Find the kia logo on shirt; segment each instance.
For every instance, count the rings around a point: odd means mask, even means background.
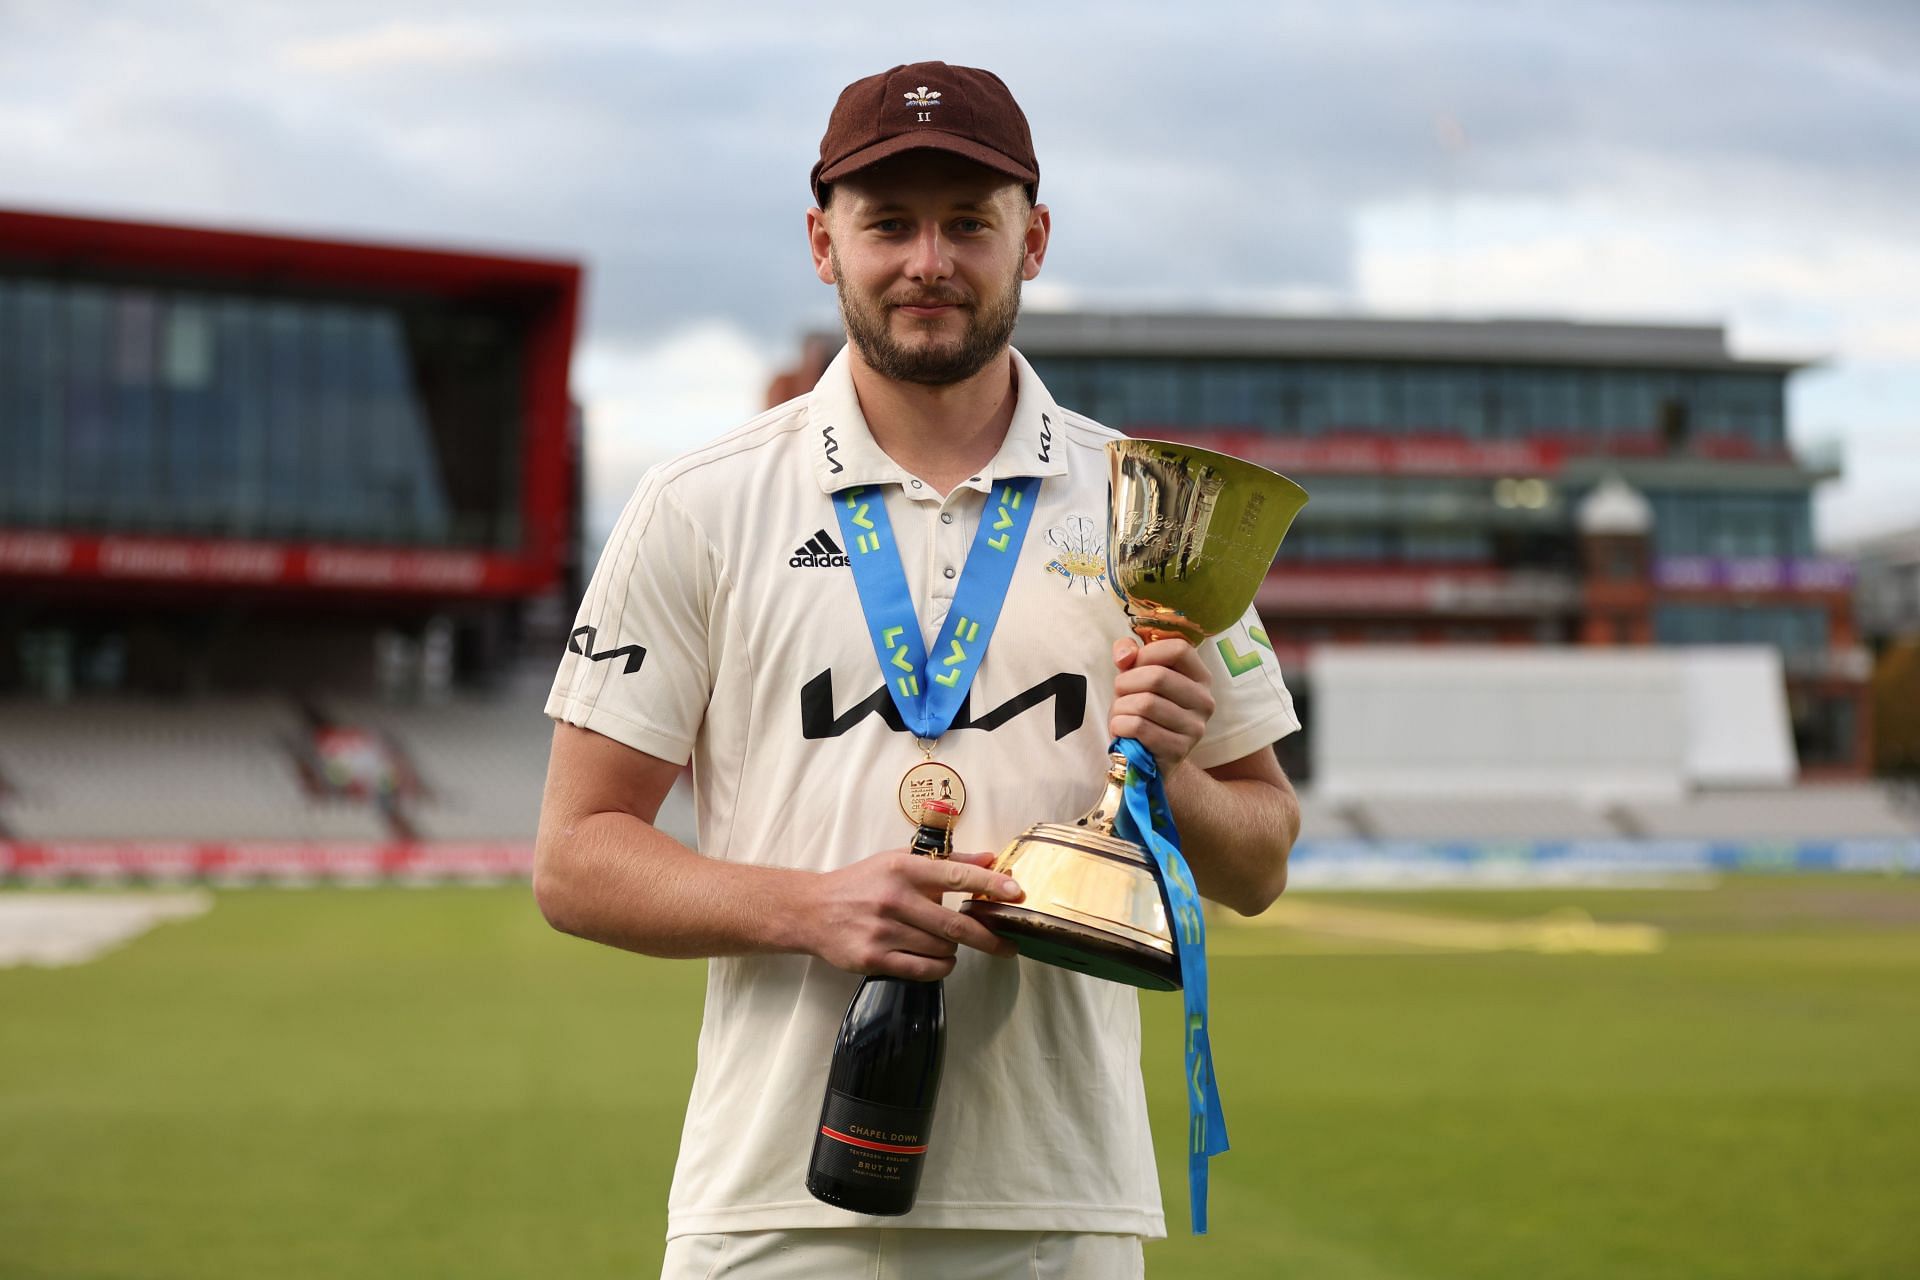
[[[598,652],[592,651],[597,641],[597,629],[590,625],[583,625],[575,629],[570,635],[567,648],[569,652],[579,654],[596,663],[616,658],[626,659],[621,674],[632,674],[640,668],[646,657],[647,649],[637,644],[631,644]]]
[[[977,729],[990,732],[1050,699],[1054,704],[1054,741],[1058,741],[1081,727],[1085,717],[1088,681],[1084,674],[1059,673],[1025,690],[976,719],[971,712],[971,692],[965,696],[950,729]],[[803,738],[813,740],[840,737],[869,716],[877,714],[893,732],[909,732],[887,686],[883,684],[844,714],[835,715],[832,671],[828,668],[807,682],[799,692]]]

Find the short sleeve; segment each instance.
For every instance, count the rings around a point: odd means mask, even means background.
[[[688,761],[711,695],[710,625],[717,575],[711,543],[670,491],[661,470],[643,479],[608,539],[575,620],[545,710],[554,719],[585,728],[677,765]]]
[[[1202,768],[1211,768],[1245,757],[1301,728],[1271,642],[1256,611],[1251,606],[1237,624],[1200,645],[1200,653],[1212,676],[1216,707],[1205,736],[1189,758]]]

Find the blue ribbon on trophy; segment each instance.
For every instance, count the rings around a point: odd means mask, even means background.
[[[1137,739],[1117,738],[1111,749],[1124,755],[1128,764],[1124,811],[1115,827],[1116,834],[1144,845],[1159,868],[1179,961],[1183,1002],[1184,1075],[1188,1104],[1188,1174],[1192,1232],[1207,1234],[1208,1160],[1230,1149],[1215,1073],[1209,1034],[1209,1010],[1205,926],[1200,899],[1182,851],[1155,758]]]

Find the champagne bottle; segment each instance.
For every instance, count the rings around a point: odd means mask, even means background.
[[[850,1004],[835,1041],[822,1110],[807,1177],[808,1192],[828,1204],[863,1214],[902,1215],[912,1209],[925,1157],[941,1073],[944,1045],[944,984],[874,975],[864,979]],[[951,828],[958,811],[949,803],[935,800],[923,803],[920,823],[910,847],[914,853],[942,859],[951,853]]]

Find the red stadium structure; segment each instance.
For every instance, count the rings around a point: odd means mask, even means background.
[[[567,382],[582,272],[574,263],[0,211],[0,593],[0,691],[247,689],[307,680],[358,685],[373,679],[375,636],[442,636],[454,679],[484,682],[520,645],[530,603],[571,596],[576,569],[577,427]]]
[[[579,588],[580,421],[568,388],[582,270],[566,262],[0,211],[0,878],[291,880],[525,875],[545,756],[544,727],[524,658],[537,651],[551,671]]]

